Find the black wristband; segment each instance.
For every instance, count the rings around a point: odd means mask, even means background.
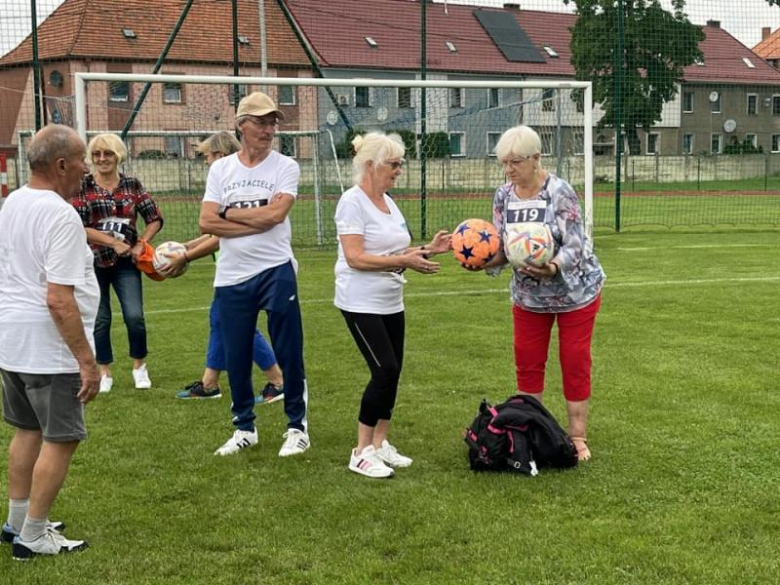
[[[225,208],[220,211],[219,211],[218,215],[221,219],[226,220],[227,220],[226,215],[226,213],[229,208],[230,207],[225,207]]]

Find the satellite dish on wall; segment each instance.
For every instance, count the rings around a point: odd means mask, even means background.
[[[327,113],[326,119],[327,123],[332,126],[336,124],[338,122],[339,118],[338,113],[334,110],[332,110]]]
[[[737,125],[735,120],[731,119],[729,119],[724,122],[723,126],[723,130],[727,133],[730,133],[735,131]]]
[[[387,108],[383,107],[379,107],[377,110],[377,120],[381,122],[385,121],[386,120],[388,116],[388,112]]]
[[[709,95],[709,101],[713,103],[716,102],[719,98],[719,93],[716,91],[712,91]]]

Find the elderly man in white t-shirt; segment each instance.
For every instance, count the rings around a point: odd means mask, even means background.
[[[99,302],[99,289],[93,267],[93,258],[80,217],[68,200],[78,193],[86,171],[85,146],[74,131],[64,126],[48,125],[34,136],[26,152],[32,174],[28,184],[10,194],[0,213],[0,372],[3,382],[3,411],[6,422],[17,428],[9,448],[9,514],[2,530],[2,541],[13,542],[13,557],[19,560],[86,549],[87,542],[62,537],[63,523],[48,521],[48,513],[62,485],[77,445],[86,438],[84,404],[96,396],[99,388],[99,373],[94,355],[93,330]]]
[[[220,236],[220,252],[215,275],[215,299],[219,307],[227,368],[231,389],[234,434],[215,454],[230,455],[257,444],[252,381],[252,342],[259,311],[264,310],[268,316],[268,332],[285,381],[284,406],[289,422],[279,456],[284,457],[302,453],[310,447],[307,423],[307,390],[303,360],[303,337],[296,276],[297,265],[291,247],[291,227],[288,215],[296,199],[300,170],[298,164],[291,158],[272,150],[277,124],[284,116],[269,97],[261,92],[255,92],[240,100],[235,123],[242,135],[240,152],[218,159],[210,168],[200,215],[201,232]]]

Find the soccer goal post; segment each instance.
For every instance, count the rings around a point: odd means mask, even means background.
[[[506,178],[493,150],[504,130],[519,124],[529,125],[541,135],[544,167],[570,182],[580,196],[587,232],[593,233],[593,110],[591,82],[572,81],[515,81],[467,78],[422,80],[412,79],[300,78],[94,73],[75,73],[74,125],[84,140],[101,131],[119,132],[135,110],[134,123],[127,133],[128,155],[124,170],[138,177],[159,203],[166,218],[166,239],[187,239],[197,234],[197,215],[207,172],[194,147],[207,136],[219,130],[234,131],[234,103],[245,94],[259,89],[271,95],[285,115],[276,137],[275,149],[296,159],[302,169],[298,200],[291,213],[294,245],[335,245],[336,236],[332,218],[340,194],[351,185],[351,141],[355,134],[375,130],[399,134],[405,143],[407,163],[392,195],[400,205],[415,239],[454,226],[467,217],[490,219],[493,192]],[[147,95],[143,104],[134,103],[141,94]]]

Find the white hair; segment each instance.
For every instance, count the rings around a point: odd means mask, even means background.
[[[402,138],[396,134],[387,135],[381,132],[373,131],[363,136],[358,135],[351,141],[355,152],[353,160],[353,177],[356,184],[362,183],[368,163],[372,162],[376,165],[380,165],[391,159],[404,157],[405,149]]]
[[[541,141],[539,136],[536,131],[529,127],[524,125],[518,125],[505,131],[500,138],[495,148],[495,152],[498,160],[502,162],[510,159],[513,157],[529,157],[541,153]]]

